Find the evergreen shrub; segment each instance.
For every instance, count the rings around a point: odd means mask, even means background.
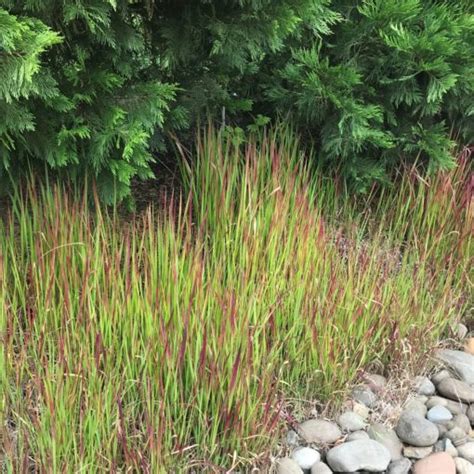
[[[318,160],[328,169],[337,168],[358,190],[366,190],[373,181],[386,181],[401,162],[416,162],[432,170],[454,166],[454,147],[473,143],[474,65],[474,8],[470,1],[386,0],[219,0],[0,0],[0,179],[34,164],[81,177],[88,173],[96,178],[103,198],[109,202],[127,195],[132,177],[145,178],[152,176],[150,163],[166,151],[168,136],[190,139],[201,115],[242,128],[285,116],[318,151]]]

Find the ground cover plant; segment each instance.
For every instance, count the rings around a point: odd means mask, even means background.
[[[199,137],[193,161],[182,160],[183,190],[169,195],[165,208],[123,218],[116,210],[90,204],[87,191],[62,185],[33,183],[14,195],[11,212],[0,229],[0,326],[3,348],[0,354],[2,460],[5,471],[94,472],[183,472],[191,467],[200,472],[230,471],[264,463],[289,413],[288,397],[338,400],[362,367],[376,359],[388,364],[423,354],[464,310],[473,280],[469,276],[472,253],[472,179],[466,158],[460,160],[457,169],[424,178],[409,168],[400,175],[397,188],[377,190],[362,202],[356,202],[336,179],[323,178],[307,165],[294,134],[282,128],[242,140],[240,134],[211,130]]]

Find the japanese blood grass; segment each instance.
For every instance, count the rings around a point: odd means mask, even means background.
[[[239,146],[215,130],[199,138],[194,166],[183,166],[185,192],[181,198],[170,197],[164,211],[149,210],[126,221],[96,204],[93,212],[84,195],[56,186],[31,186],[26,193],[14,197],[12,214],[0,232],[0,321],[4,347],[1,357],[3,462],[8,473],[30,468],[43,472],[162,472],[242,470],[264,461],[282,425],[281,412],[287,395],[336,399],[361,368],[376,358],[386,362],[406,355],[407,346],[420,353],[434,343],[451,320],[461,315],[469,288],[468,272],[472,247],[467,164],[461,163],[455,172],[434,176],[429,183],[407,170],[395,190],[386,190],[361,205],[339,190],[334,183],[310,172],[292,135],[281,128]]]

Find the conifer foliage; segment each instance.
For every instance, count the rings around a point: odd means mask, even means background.
[[[433,169],[450,167],[454,164],[452,139],[458,138],[462,144],[472,143],[474,126],[473,116],[474,82],[474,20],[472,2],[440,2],[424,0],[366,0],[359,2],[337,0],[331,5],[341,18],[329,36],[311,41],[308,36],[279,59],[279,63],[270,60],[269,67],[278,70],[276,81],[274,77],[265,85],[267,98],[281,110],[291,110],[301,126],[309,128],[320,144],[322,158],[332,166],[338,162],[344,172],[363,188],[372,178],[384,179],[388,171],[401,160],[417,160]]]
[[[474,64],[474,15],[471,1],[391,0],[190,0],[0,0],[0,178],[34,164],[80,176],[88,174],[97,178],[102,195],[107,202],[127,195],[132,177],[151,177],[150,162],[164,150],[168,131],[191,137],[198,117],[209,115],[233,124],[249,124],[257,114],[266,120],[285,115],[315,144],[322,162],[329,168],[338,167],[358,189],[366,189],[373,180],[384,180],[401,161],[416,161],[433,169],[452,167],[454,142],[466,145],[473,142]]]
[[[0,147],[4,170],[17,168],[33,157],[35,163],[45,162],[50,168],[82,175],[87,173],[97,177],[104,200],[119,199],[128,192],[130,179],[136,175],[142,178],[152,176],[148,165],[152,157],[149,143],[155,129],[163,127],[170,102],[174,99],[177,87],[155,76],[146,76],[151,63],[142,29],[140,17],[133,14],[128,1],[102,0],[66,1],[48,0],[0,1],[1,72],[6,81],[0,91]]]

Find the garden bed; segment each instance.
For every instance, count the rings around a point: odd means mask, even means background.
[[[245,472],[253,466],[268,469],[270,456],[287,423],[292,399],[343,402],[348,388],[373,360],[400,366],[427,352],[466,311],[471,285],[468,276],[472,255],[468,165],[461,162],[456,170],[426,178],[408,169],[392,189],[384,189],[361,202],[333,181],[311,170],[295,139],[282,129],[238,145],[213,130],[200,141],[193,167],[183,164],[183,194],[167,195],[158,212],[150,208],[125,220],[114,209],[92,208],[83,189],[72,192],[58,185],[35,187],[14,198],[11,216],[0,230],[0,321],[4,345],[0,367],[4,408],[3,451],[7,470],[123,472],[129,470],[141,472]]]

